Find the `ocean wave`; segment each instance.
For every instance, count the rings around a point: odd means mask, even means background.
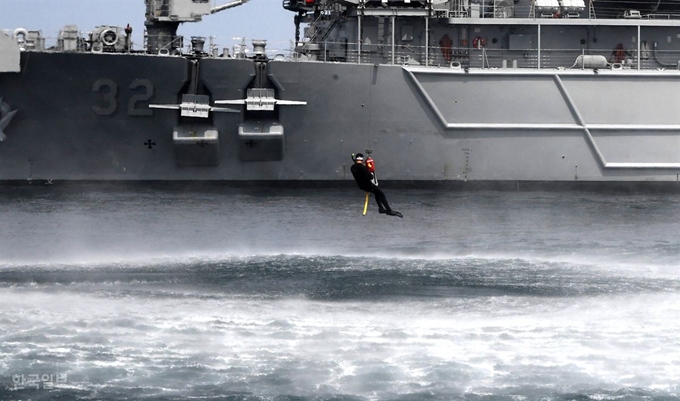
[[[207,257],[153,259],[131,263],[103,263],[99,265],[77,265],[13,266],[0,269],[0,284],[8,289],[50,291],[65,290],[89,293],[113,294],[118,297],[133,296],[210,299],[225,296],[307,297],[321,299],[336,299],[401,297],[461,297],[502,295],[525,296],[590,296],[606,294],[649,292],[674,292],[680,290],[680,281],[674,269],[628,268],[606,268],[576,259],[530,257],[516,258],[469,255],[451,258],[377,257],[306,254],[249,255],[226,255]]]

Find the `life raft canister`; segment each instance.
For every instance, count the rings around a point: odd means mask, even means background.
[[[365,161],[366,166],[371,173],[375,172],[375,168],[374,161],[369,155]]]

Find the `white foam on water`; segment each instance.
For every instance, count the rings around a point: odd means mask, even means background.
[[[165,387],[180,391],[186,383],[168,378],[175,369],[189,369],[188,379],[238,383],[256,394],[313,394],[319,385],[338,393],[380,398],[390,393],[411,393],[417,388],[435,391],[464,391],[505,390],[524,385],[537,386],[554,391],[577,391],[634,387],[672,391],[680,374],[680,343],[676,340],[680,325],[680,296],[676,294],[644,294],[585,297],[568,300],[557,298],[500,296],[487,298],[488,302],[455,299],[432,302],[420,300],[399,300],[374,302],[309,300],[300,298],[269,300],[254,299],[142,298],[133,295],[119,298],[89,294],[2,289],[0,301],[4,306],[0,318],[17,320],[20,332],[2,332],[2,338],[18,334],[29,338],[22,348],[6,343],[2,365],[17,370],[22,353],[62,356],[64,349],[72,349],[77,359],[59,364],[80,387],[88,387],[87,377],[96,372],[112,383],[133,385],[155,376]],[[41,336],[57,325],[68,332],[48,339]],[[132,374],[123,374],[124,367],[134,369]],[[102,373],[101,368],[117,368]]]
[[[7,285],[0,288],[0,376],[29,372],[35,366],[69,373],[69,386],[79,389],[127,388],[136,387],[191,396],[190,386],[207,384],[268,397],[284,395],[352,394],[372,399],[398,398],[401,394],[508,394],[533,399],[524,388],[543,388],[542,395],[573,393],[611,399],[614,390],[634,388],[677,394],[680,374],[680,299],[675,217],[664,212],[673,210],[673,202],[657,201],[663,213],[635,211],[622,215],[627,198],[602,205],[571,200],[572,195],[491,194],[497,201],[489,202],[489,193],[428,199],[432,204],[413,203],[426,197],[403,192],[411,207],[403,220],[374,215],[363,218],[343,200],[328,196],[265,197],[218,194],[197,199],[195,194],[98,194],[70,200],[46,198],[27,205],[9,204],[2,212],[3,230],[0,234],[0,274],[7,271]],[[259,293],[220,293],[219,283],[209,288],[173,281],[164,268],[190,275],[199,268],[246,266],[250,263],[304,276],[306,263],[318,271],[341,272],[340,279],[368,276],[401,282],[413,272],[423,273],[431,296],[308,298],[290,291],[268,298]],[[43,271],[136,270],[161,273],[159,283],[147,278],[119,280],[115,274],[65,284]],[[461,271],[476,281],[459,293],[436,293],[436,278]],[[534,284],[554,287],[569,293],[541,292]],[[646,287],[647,280],[668,279],[668,289],[661,283]],[[347,281],[369,289],[373,281]],[[13,284],[11,274],[21,274],[18,284]],[[253,274],[249,282],[267,281]],[[418,280],[407,290],[418,290]],[[188,211],[182,206],[197,203]]]

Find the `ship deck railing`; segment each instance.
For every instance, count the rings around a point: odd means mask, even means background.
[[[610,47],[560,49],[546,48],[497,49],[487,48],[451,47],[450,51],[446,51],[439,46],[428,46],[427,59],[424,46],[394,46],[394,55],[389,44],[367,45],[363,44],[359,53],[356,44],[345,42],[337,42],[326,41],[320,47],[319,52],[311,60],[326,62],[340,62],[360,64],[382,64],[456,68],[494,69],[499,68],[550,69],[577,69],[582,67],[577,63],[579,56],[602,56],[608,64],[606,68],[629,70],[657,70],[661,69],[680,70],[680,50],[670,50],[650,49],[624,48],[622,53],[614,44]],[[300,54],[293,54],[293,59],[301,59]]]
[[[434,5],[433,10],[438,16],[442,15],[448,18],[475,18],[496,20],[510,18],[535,19],[598,19],[619,20],[624,19],[624,9],[619,7],[599,8],[600,15],[596,14],[594,9],[590,7],[590,2],[574,0],[569,1],[547,0],[535,0],[534,4],[515,4],[511,6],[504,6],[494,7],[493,2],[471,3],[463,6],[460,2],[451,1]],[[674,12],[655,12],[649,13],[643,12],[638,19],[680,19],[680,13]],[[632,3],[630,8],[635,8]]]

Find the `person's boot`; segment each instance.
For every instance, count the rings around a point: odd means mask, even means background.
[[[399,218],[403,218],[403,216],[400,212],[392,210],[387,210],[386,213],[387,215],[401,217]]]

